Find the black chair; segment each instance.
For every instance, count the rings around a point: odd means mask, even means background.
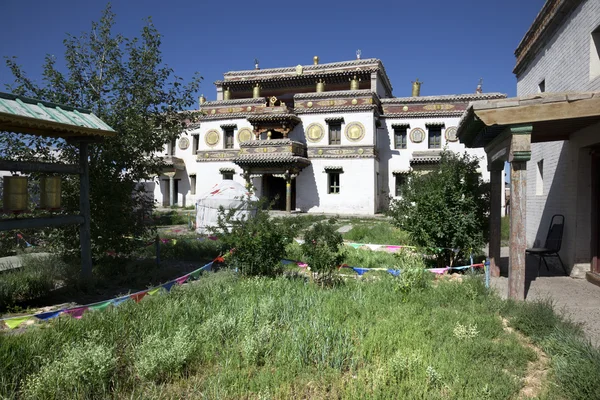
[[[526,253],[538,256],[539,258],[538,271],[538,275],[541,268],[542,259],[547,269],[549,271],[550,270],[546,261],[546,257],[558,257],[564,272],[567,276],[569,275],[560,257],[559,252],[561,248],[564,225],[564,215],[557,214],[552,216],[545,244],[543,248],[534,248],[526,249]]]

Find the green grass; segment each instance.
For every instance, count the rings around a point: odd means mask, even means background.
[[[153,215],[154,222],[156,226],[183,225],[187,225],[191,217],[192,222],[195,220],[195,213],[193,210],[189,211],[182,211],[181,212],[179,208],[176,210],[161,212],[155,212]]]
[[[517,335],[504,332],[497,310],[501,308],[501,299],[488,295],[478,280],[468,280],[462,284],[442,282],[437,285],[414,286],[414,290],[406,290],[405,282],[391,277],[368,282],[350,281],[329,289],[323,289],[299,279],[242,279],[228,272],[205,275],[196,283],[176,288],[169,296],[147,297],[139,304],[129,302],[102,312],[90,312],[79,321],[63,317],[49,324],[30,328],[19,335],[0,335],[0,396],[31,398],[283,398],[457,398],[465,399],[508,398],[517,394],[528,363],[536,358],[535,353],[520,343]]]
[[[352,221],[353,228],[349,231],[343,234],[344,239],[347,240],[360,243],[379,244],[404,245],[410,245],[411,241],[408,233],[393,226],[388,221],[377,221],[374,220],[357,223]]]

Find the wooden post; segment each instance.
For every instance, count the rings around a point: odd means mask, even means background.
[[[510,184],[511,202],[510,225],[510,252],[509,265],[508,294],[509,298],[519,300],[524,300],[525,296],[525,274],[526,226],[526,162],[518,161],[511,162],[511,179]]]
[[[496,167],[491,167],[490,170],[491,201],[490,208],[490,236],[489,247],[490,269],[491,276],[497,277],[500,276],[500,264],[501,242],[501,192],[503,189],[501,175],[503,170]]]
[[[169,175],[169,206],[174,206],[175,202],[175,198],[176,194],[175,193],[174,176],[175,174],[174,173]]]
[[[286,177],[286,212],[291,213],[292,194],[291,181],[292,181],[291,177],[287,176]]]
[[[88,143],[84,141],[79,142],[80,170],[80,213],[84,220],[80,227],[80,243],[81,249],[82,277],[85,279],[90,279],[92,275],[91,245],[90,220],[89,183],[88,147]]]

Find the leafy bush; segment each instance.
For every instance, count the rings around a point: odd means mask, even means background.
[[[221,207],[219,211],[217,227],[210,230],[220,239],[222,252],[227,253],[227,265],[232,268],[247,276],[274,276],[280,274],[283,270],[281,260],[285,255],[286,246],[293,240],[293,235],[290,229],[279,220],[270,220],[268,210],[263,208],[264,202],[255,202],[248,200],[240,207],[255,210],[255,216],[247,218],[236,216],[238,209],[234,209],[227,211]]]
[[[304,242],[301,247],[304,255],[304,260],[314,273],[315,272],[326,275],[330,274],[342,263],[344,256],[340,249],[343,243],[343,239],[340,233],[336,231],[334,218],[326,222],[319,222],[315,224],[304,233]]]
[[[484,246],[488,238],[489,206],[489,185],[483,182],[479,171],[479,159],[468,154],[458,155],[448,151],[444,151],[438,168],[428,173],[411,172],[402,190],[402,197],[391,201],[388,213],[398,227],[407,231],[418,246],[438,248],[444,248],[437,255],[439,266],[452,265],[455,258],[460,258],[471,249],[478,249]],[[460,249],[457,255],[451,249]]]
[[[97,343],[93,338],[98,333],[92,333],[92,338],[77,344],[65,345],[62,357],[58,358],[43,365],[38,372],[28,377],[23,392],[25,398],[39,399],[90,398],[102,398],[108,393],[110,381],[116,366],[116,359],[111,348],[103,344]]]
[[[410,236],[407,232],[393,226],[388,222],[376,222],[372,221],[367,224],[353,225],[353,228],[349,231],[343,234],[344,239],[360,243],[381,244],[408,245],[411,244]]]

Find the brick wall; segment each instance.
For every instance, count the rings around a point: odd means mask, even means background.
[[[562,255],[570,266],[577,261],[576,251],[583,252],[586,245],[589,249],[589,243],[577,243],[576,237],[578,218],[577,207],[582,205],[582,199],[577,198],[578,185],[582,186],[581,167],[586,160],[580,160],[580,149],[572,143],[560,141],[555,142],[532,144],[532,159],[528,162],[527,217],[527,246],[544,245],[551,216],[557,213],[564,214],[566,218]],[[581,3],[565,20],[563,24],[552,37],[548,39],[544,47],[517,78],[517,95],[521,96],[538,93],[540,82],[545,81],[545,92],[580,91],[600,91],[600,76],[590,80],[590,68],[591,32],[600,26],[600,0],[588,0]],[[542,195],[536,195],[536,182],[538,163],[542,159],[544,188]],[[589,221],[587,227],[579,226],[589,231]]]

